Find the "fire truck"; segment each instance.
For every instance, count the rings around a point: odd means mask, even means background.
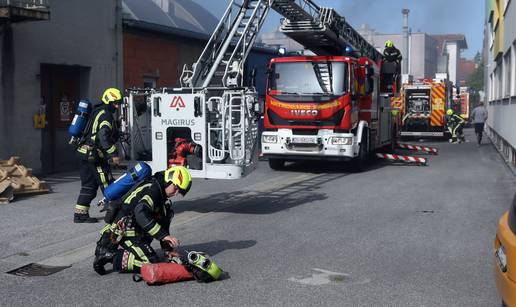
[[[185,66],[180,78],[181,88],[131,89],[122,109],[121,127],[126,139],[126,146],[132,159],[147,161],[156,172],[172,165],[187,165],[194,178],[238,179],[251,172],[255,165],[258,130],[257,125],[262,111],[253,84],[245,85],[243,81],[250,73],[244,71],[244,64],[263,24],[271,9],[283,16],[281,28],[284,33],[315,53],[318,57],[282,58],[271,62],[266,108],[266,132],[264,136],[264,154],[271,155],[272,166],[282,159],[315,157],[348,159],[355,158],[361,163],[366,161],[369,153],[380,146],[392,143],[388,99],[379,92],[381,55],[369,44],[340,16],[331,8],[320,7],[311,0],[231,0],[225,12],[199,58],[191,67]],[[294,87],[301,73],[310,73],[302,83],[306,88]],[[353,49],[356,55],[342,56],[346,47]]]
[[[316,56],[292,56],[272,59],[269,66],[264,118],[264,131],[261,138],[263,156],[268,158],[271,169],[281,169],[286,161],[307,160],[352,161],[359,170],[363,167],[372,153],[380,148],[394,146],[395,128],[390,114],[392,90],[381,92],[382,84],[386,82],[381,73],[382,55],[364,39],[340,16],[333,10],[327,10],[325,20],[332,20],[325,28],[307,24],[301,24],[285,20],[280,28],[282,32],[314,52]],[[326,34],[329,38],[333,33],[338,42],[323,47],[319,39]],[[345,46],[351,47],[351,51],[346,53]],[[337,26],[331,27],[332,22]]]
[[[401,137],[444,137],[447,133],[445,118],[446,110],[451,107],[453,88],[452,84],[447,78],[446,74],[437,74],[435,79],[429,79],[414,81],[408,81],[403,84],[398,98],[393,99],[393,106],[399,110],[399,119],[400,133]]]
[[[460,116],[464,118],[467,122],[469,120],[470,112],[470,96],[468,87],[460,87],[459,96],[460,103],[459,101],[460,109]]]

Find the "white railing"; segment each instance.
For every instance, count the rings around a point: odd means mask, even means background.
[[[47,9],[49,6],[49,0],[0,0],[0,6],[12,6],[31,9],[39,8],[43,8]]]

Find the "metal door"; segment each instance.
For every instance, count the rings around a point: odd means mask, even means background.
[[[76,105],[79,100],[80,86],[80,68],[75,66],[51,65],[41,65],[41,84],[42,102],[45,107],[46,111],[47,124],[42,133],[42,150],[41,155],[43,173],[53,173],[73,170],[77,168],[77,160],[75,156],[75,150],[72,146],[68,144],[69,138],[67,130],[75,112]]]

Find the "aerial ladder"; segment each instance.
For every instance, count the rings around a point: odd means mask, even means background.
[[[320,7],[311,0],[231,0],[225,12],[197,61],[190,67],[185,66],[180,77],[181,88],[143,89],[131,89],[122,110],[122,129],[126,134],[132,160],[146,160],[156,172],[180,161],[188,165],[194,177],[203,178],[234,179],[244,176],[254,168],[259,108],[256,89],[252,86],[244,86],[244,64],[271,9],[283,16],[279,30],[318,55],[343,55],[347,46],[376,62],[381,61],[381,54],[361,36],[332,8]],[[180,144],[183,149],[187,143],[191,151],[178,153],[190,155],[186,159],[178,158],[176,148]]]

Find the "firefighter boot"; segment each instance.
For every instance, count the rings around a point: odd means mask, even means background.
[[[97,223],[98,221],[98,219],[89,216],[89,213],[74,213],[74,223]]]

